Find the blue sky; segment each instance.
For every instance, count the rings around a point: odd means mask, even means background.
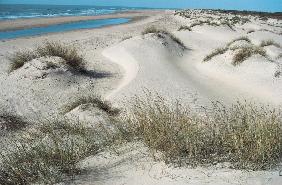
[[[10,3],[29,4],[63,4],[68,5],[66,4],[94,5],[117,6],[123,6],[142,7],[165,8],[211,8],[230,9],[247,10],[270,11],[282,12],[282,0],[0,0],[1,3],[5,3],[12,4]]]

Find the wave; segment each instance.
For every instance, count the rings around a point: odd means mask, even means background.
[[[70,16],[84,16],[97,15],[110,14],[122,11],[133,10],[137,8],[117,7],[100,7],[94,6],[96,7],[76,6],[66,6],[44,5],[34,5],[30,6],[24,5],[1,5],[0,8],[0,20],[7,19],[33,18],[42,17],[49,17]]]

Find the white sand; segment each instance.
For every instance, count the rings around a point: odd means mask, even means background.
[[[231,64],[233,52],[229,51],[222,55],[214,57],[210,62],[202,63],[204,57],[216,48],[225,46],[231,40],[240,36],[248,36],[256,46],[263,40],[271,39],[282,45],[282,36],[271,32],[259,30],[268,29],[277,32],[282,30],[278,27],[273,27],[254,20],[242,26],[237,26],[234,31],[226,26],[215,27],[206,25],[195,26],[192,32],[186,31],[176,31],[182,25],[188,25],[194,21],[178,16],[174,16],[172,11],[155,11],[142,13],[150,17],[133,23],[106,28],[68,32],[28,38],[22,38],[0,42],[0,58],[1,62],[0,75],[0,104],[2,109],[8,110],[30,117],[38,116],[49,118],[51,114],[56,117],[60,108],[74,97],[98,94],[118,105],[130,103],[131,98],[135,95],[142,96],[144,88],[157,92],[166,97],[181,99],[195,108],[209,105],[211,100],[219,100],[228,104],[239,99],[246,99],[269,104],[273,106],[282,106],[282,75],[280,78],[274,77],[275,72],[281,69],[281,58],[271,62],[261,56],[253,56],[236,67]],[[146,147],[139,143],[131,143],[121,149],[119,155],[106,151],[96,156],[89,157],[80,163],[82,167],[89,170],[87,174],[77,177],[76,184],[99,184],[107,185],[114,184],[143,185],[163,184],[168,185],[195,184],[229,184],[281,184],[282,180],[277,171],[249,172],[218,166],[207,168],[176,168],[153,160]],[[111,72],[111,77],[102,74],[94,78],[74,75],[68,72],[64,73],[52,73],[43,78],[29,78],[40,74],[36,68],[25,73],[24,68],[9,75],[7,73],[9,62],[6,58],[7,55],[19,49],[30,48],[44,40],[59,40],[79,46],[86,57],[88,70],[97,69],[101,72]],[[169,30],[182,40],[189,49],[184,51],[174,42],[166,37],[161,39],[150,33],[144,36],[140,34],[148,25],[154,25]],[[281,48],[275,48],[269,46],[265,48],[271,58],[277,57],[281,52]],[[77,111],[78,116],[88,114],[92,115],[90,111],[86,112]],[[247,35],[250,29],[258,30]],[[196,16],[206,16],[197,12]],[[123,41],[128,36],[134,37]],[[277,22],[275,19],[269,22]]]

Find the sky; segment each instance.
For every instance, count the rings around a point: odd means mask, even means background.
[[[263,11],[278,12],[282,12],[282,0],[0,0],[0,3],[7,4],[49,4],[72,5],[88,5],[111,6],[118,6],[139,7],[164,8],[197,8],[226,9],[249,10]]]

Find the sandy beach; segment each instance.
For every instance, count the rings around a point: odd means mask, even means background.
[[[195,110],[211,106],[211,102],[218,101],[228,104],[241,100],[247,100],[275,107],[282,107],[282,21],[270,18],[266,21],[262,20],[255,16],[247,16],[248,21],[232,25],[203,22],[205,21],[218,20],[222,17],[232,17],[232,14],[213,13],[195,10],[187,11],[185,15],[178,14],[172,10],[140,10],[107,15],[27,19],[0,21],[0,31],[13,30],[85,20],[90,20],[114,18],[133,18],[129,23],[93,29],[79,30],[6,40],[0,41],[0,109],[31,119],[48,120],[60,117],[62,107],[76,97],[81,96],[100,96],[120,108],[126,108],[134,96],[144,96],[144,89],[156,92],[165,98],[180,99],[184,104],[188,104]],[[207,184],[216,185],[246,184],[277,185],[282,182],[277,170],[257,171],[248,171],[226,168],[222,163],[211,167],[175,167],[162,161],[154,160],[146,146],[142,142],[124,144],[116,153],[107,150],[87,158],[79,163],[82,169],[89,171],[85,174],[78,175],[73,182],[68,182],[64,184],[83,184],[108,185],[112,184],[145,185],[161,184],[170,185],[180,185],[184,184],[199,185]],[[42,61],[36,59],[20,68],[9,73],[10,62],[8,59],[15,51],[32,49],[47,40],[56,41],[77,47],[85,58],[87,75],[76,75],[67,70],[56,71],[40,69]],[[252,48],[259,47],[266,52],[262,55],[258,52],[246,58],[238,65],[234,65],[234,56],[242,46]],[[75,110],[68,116],[88,123],[98,119],[101,115],[90,110],[79,111]],[[160,36],[154,33],[142,34],[145,29],[152,26],[169,31],[185,45],[186,50],[170,36]],[[178,29],[183,26],[192,24],[202,19],[202,24],[195,24],[190,30]],[[220,52],[213,55],[205,62],[205,58],[218,48],[225,48]],[[261,42],[270,40],[276,43],[263,46]],[[10,137],[2,133],[1,138]]]
[[[70,16],[51,18],[40,18],[26,19],[6,20],[1,20],[0,23],[0,31],[7,31],[37,27],[41,27],[58,24],[68,23],[81,21],[92,20],[106,19],[117,18],[131,18],[135,20],[144,16],[147,16],[147,14],[157,13],[160,11],[154,11],[150,10],[151,11],[145,11],[124,12],[111,14],[92,16]]]

